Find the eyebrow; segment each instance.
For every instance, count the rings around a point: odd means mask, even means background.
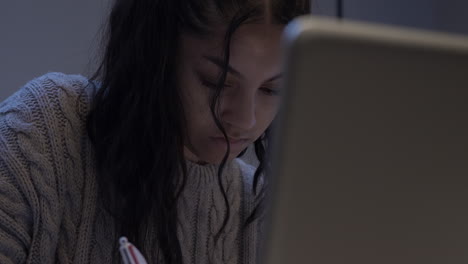
[[[223,68],[224,67],[224,63],[222,59],[220,58],[207,55],[205,55],[202,57],[219,67],[219,68]],[[227,67],[227,71],[232,74],[239,77],[244,78],[244,77],[239,71],[232,67],[233,66],[228,65]],[[282,77],[283,74],[281,73],[278,74],[270,78],[265,81],[266,83],[271,82]]]

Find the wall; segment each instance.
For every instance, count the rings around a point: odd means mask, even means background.
[[[108,2],[104,0],[82,0],[78,1],[68,0],[13,0],[9,1],[0,1],[0,101],[2,101],[28,81],[35,77],[51,71],[58,71],[68,73],[80,73],[84,74],[91,69],[88,64],[95,52],[96,40],[95,36],[101,24]]]
[[[343,10],[344,18],[358,20],[375,22],[433,30],[443,31],[455,33],[468,34],[468,1],[464,0],[343,0]],[[313,0],[313,13],[316,14],[335,16],[336,12],[336,0]]]
[[[108,8],[110,0],[82,0],[78,1],[68,0],[8,0],[0,1],[0,102],[29,80],[50,71],[59,71],[67,73],[80,73],[86,75],[94,69],[88,66],[88,62],[92,61],[97,41],[96,35]],[[468,34],[468,1],[464,0],[343,0],[345,18],[355,19],[455,32]],[[313,0],[313,13],[334,16],[336,12],[336,0]]]

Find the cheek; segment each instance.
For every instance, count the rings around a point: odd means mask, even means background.
[[[209,90],[202,86],[196,75],[190,72],[185,72],[180,78],[180,89],[183,100],[182,101],[183,105],[188,121],[192,119],[205,119],[209,111]]]
[[[280,102],[279,97],[275,96],[271,96],[273,97],[268,97],[261,100],[257,107],[257,126],[259,130],[260,130],[262,134],[268,127],[276,117],[278,113]]]
[[[192,82],[190,87],[188,83],[185,87],[181,87],[182,95],[182,101],[184,110],[186,125],[186,135],[190,141],[198,141],[203,134],[207,133],[207,130],[209,130],[210,114],[208,103],[208,98],[200,87],[196,86],[196,82]]]
[[[185,109],[187,125],[188,133],[192,135],[206,133],[210,126],[211,115],[208,106],[205,102],[204,98],[198,98],[195,96],[188,99],[192,102],[186,106]]]

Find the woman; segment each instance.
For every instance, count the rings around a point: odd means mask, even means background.
[[[118,252],[118,237],[125,236],[139,248],[150,263],[255,263],[261,227],[262,201],[266,183],[262,173],[267,164],[264,155],[268,140],[268,128],[275,117],[279,106],[280,56],[280,36],[285,24],[298,15],[309,13],[309,0],[116,0],[110,14],[104,45],[102,62],[95,75],[89,80],[81,76],[50,73],[32,81],[0,105],[0,263],[120,263]],[[259,162],[256,168],[238,159],[253,144]]]

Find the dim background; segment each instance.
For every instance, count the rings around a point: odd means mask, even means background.
[[[45,73],[55,71],[79,74],[89,76],[95,68],[99,31],[108,11],[111,0],[2,0],[0,4],[0,102],[30,80]],[[450,32],[468,34],[468,0],[343,0],[343,12],[344,18],[377,22]],[[336,0],[313,0],[313,14],[335,16],[336,12]]]

